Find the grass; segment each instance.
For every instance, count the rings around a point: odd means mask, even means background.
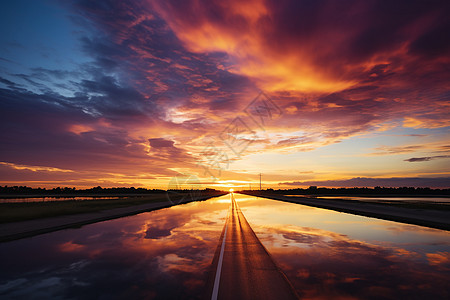
[[[5,223],[22,221],[67,215],[96,212],[111,209],[139,205],[148,203],[167,202],[169,201],[165,192],[161,194],[157,194],[145,196],[134,196],[115,199],[83,200],[52,201],[40,202],[4,203],[0,203],[0,223]],[[202,192],[201,197],[211,197],[221,195],[217,192]],[[185,195],[181,194],[176,196],[171,195],[172,201],[176,201]]]

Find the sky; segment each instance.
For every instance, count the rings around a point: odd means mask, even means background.
[[[409,186],[439,188],[450,188],[450,1],[367,1],[253,0],[249,1],[155,0],[96,1],[80,0],[17,0],[1,2],[0,10],[0,184],[48,187],[63,186],[82,188],[96,186],[162,188],[184,187],[241,188],[259,188],[260,173],[263,188],[293,188],[310,186],[339,187]]]

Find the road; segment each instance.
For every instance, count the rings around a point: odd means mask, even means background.
[[[211,278],[209,291],[210,299],[298,299],[297,295],[286,277],[276,265],[270,255],[261,243],[242,213],[234,198],[233,193],[230,193],[231,203],[226,222],[221,237],[219,246],[213,261],[214,271]]]

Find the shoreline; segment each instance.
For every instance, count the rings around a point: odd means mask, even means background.
[[[450,231],[450,210],[443,210],[408,208],[382,203],[381,204],[358,201],[350,201],[334,199],[319,199],[299,195],[299,197],[287,196],[273,194],[240,192],[241,194],[299,204],[346,213],[368,217],[409,224]],[[343,195],[342,198],[347,197]]]
[[[163,199],[159,202],[155,202],[143,204],[96,211],[84,213],[65,215],[14,222],[0,223],[0,243],[21,239],[64,229],[75,228],[90,224],[114,219],[134,215],[141,213],[193,202],[198,201],[202,201],[227,194],[223,193],[224,194],[207,195],[194,199],[182,201],[178,203],[172,203],[167,199]]]

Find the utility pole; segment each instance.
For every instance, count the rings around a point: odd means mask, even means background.
[[[262,189],[261,182],[261,178],[262,174],[261,173],[259,174],[260,178],[260,192]]]

